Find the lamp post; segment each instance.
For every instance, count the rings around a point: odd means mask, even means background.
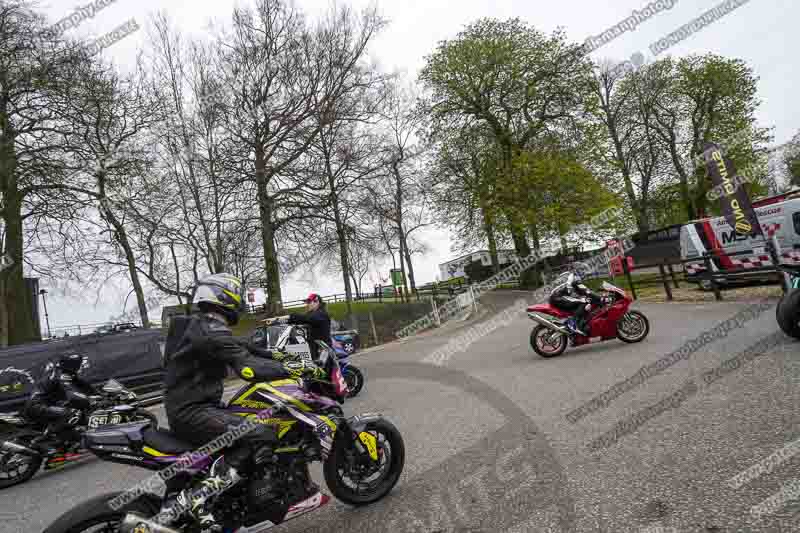
[[[46,318],[46,322],[48,331],[48,337],[52,339],[52,334],[50,328],[48,310],[47,312],[46,301],[46,297],[47,291],[43,289],[41,289],[38,293],[42,296],[44,309]]]
[[[136,289],[132,289],[128,294],[125,299],[123,307],[122,314],[124,316],[125,311],[127,304],[128,299],[130,296],[135,290]]]

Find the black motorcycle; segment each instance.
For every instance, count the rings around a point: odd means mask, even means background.
[[[796,338],[800,340],[800,266],[793,266],[781,264],[773,242],[768,242],[766,247],[772,258],[773,264],[778,271],[788,274],[789,280],[788,286],[784,292],[776,307],[776,321],[783,332],[787,335]]]
[[[778,265],[777,269],[788,274],[791,280],[788,288],[782,296],[776,308],[776,319],[782,331],[789,336],[800,339],[800,289],[800,267],[783,265]]]
[[[86,450],[82,449],[79,441],[66,441],[52,433],[47,422],[28,418],[20,414],[0,414],[0,489],[16,485],[27,481],[35,475],[44,464],[43,470],[51,470],[61,468],[91,454]],[[76,428],[78,434],[107,425],[143,420],[155,419],[154,415],[128,403],[136,400],[136,394],[126,389],[116,380],[110,379],[101,388],[102,395],[90,397],[93,406],[81,414],[82,418]]]

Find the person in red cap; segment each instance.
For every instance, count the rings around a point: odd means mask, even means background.
[[[325,303],[321,297],[315,293],[311,293],[304,301],[306,305],[307,314],[292,314],[265,320],[267,324],[278,323],[298,324],[309,326],[309,345],[312,358],[317,361],[318,355],[318,347],[315,341],[321,341],[325,343],[329,346],[332,346],[331,333],[331,319],[327,312]]]

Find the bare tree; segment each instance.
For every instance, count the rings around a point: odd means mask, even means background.
[[[309,28],[300,14],[280,0],[258,0],[254,10],[235,9],[232,32],[220,40],[220,61],[227,68],[230,99],[225,113],[227,129],[242,149],[238,162],[241,179],[255,182],[261,224],[267,289],[267,306],[271,312],[277,312],[281,302],[279,262],[276,246],[277,229],[302,215],[302,211],[317,208],[317,193],[325,188],[307,172],[296,171],[323,126],[334,119],[340,96],[348,90],[352,73],[381,22],[374,11],[366,11],[359,24],[348,23],[353,17],[347,9],[335,12],[314,29]]]
[[[412,292],[416,288],[409,239],[414,231],[431,224],[427,219],[426,198],[423,181],[424,174],[418,165],[424,152],[423,145],[413,142],[421,130],[422,116],[416,111],[417,98],[414,90],[407,81],[396,81],[392,87],[385,106],[381,113],[385,130],[384,153],[387,170],[386,177],[374,190],[378,193],[373,196],[377,201],[373,208],[381,212],[382,216],[394,223],[399,247],[399,262],[404,281],[404,299],[410,280]]]
[[[59,160],[66,152],[61,134],[64,125],[59,112],[64,103],[64,90],[74,82],[77,66],[89,60],[81,48],[46,31],[46,19],[32,11],[31,5],[24,1],[11,0],[0,3],[0,210],[4,234],[2,254],[5,268],[0,271],[0,347],[39,339],[39,334],[30,318],[32,302],[23,278],[26,259],[26,225],[50,209],[49,201],[58,194],[52,186],[62,179]]]
[[[81,81],[74,84],[69,91],[68,106],[65,113],[71,124],[72,134],[67,136],[72,153],[70,182],[65,188],[95,199],[100,216],[108,225],[116,245],[120,249],[137,301],[143,327],[149,327],[148,309],[134,245],[127,222],[133,222],[126,207],[136,196],[149,192],[142,189],[139,177],[147,172],[151,162],[148,152],[145,134],[158,117],[158,103],[151,100],[145,89],[145,77],[141,69],[133,76],[123,78],[110,69],[91,65],[82,70]]]

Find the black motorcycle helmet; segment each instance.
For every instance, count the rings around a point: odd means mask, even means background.
[[[58,363],[59,369],[63,372],[73,375],[77,375],[84,363],[84,357],[75,353],[67,354],[60,356]]]

